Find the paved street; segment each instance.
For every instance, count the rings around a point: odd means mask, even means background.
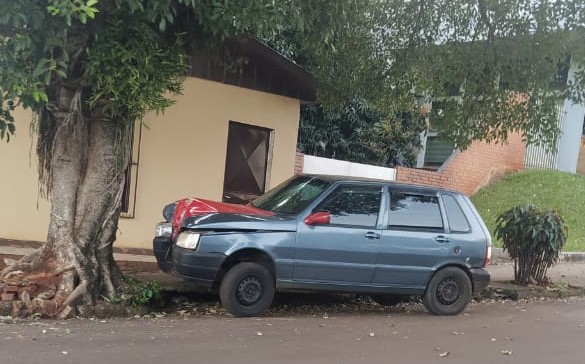
[[[314,317],[304,316],[235,319],[228,317],[201,317],[146,319],[35,321],[13,324],[0,324],[0,364],[69,363],[99,364],[114,363],[140,364],[181,363],[470,363],[585,363],[585,298],[574,299],[525,303],[501,302],[473,304],[462,315],[454,317],[435,317],[428,314],[419,305],[413,305],[411,312],[400,309],[384,313],[357,312]]]

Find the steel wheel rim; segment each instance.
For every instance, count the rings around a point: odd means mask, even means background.
[[[239,303],[245,306],[250,306],[258,302],[262,296],[263,292],[263,286],[261,280],[254,276],[248,276],[241,280],[237,287],[236,292],[236,297]]]
[[[446,278],[439,283],[436,290],[436,294],[437,298],[441,304],[450,305],[454,303],[459,299],[460,295],[460,288],[458,283],[455,279],[451,278]]]

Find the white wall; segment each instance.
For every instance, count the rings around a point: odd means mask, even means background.
[[[574,104],[569,100],[565,100],[562,111],[564,118],[562,124],[562,133],[559,140],[557,162],[557,169],[566,172],[575,173],[579,154],[582,131],[585,114],[585,109],[583,104]],[[572,61],[568,76],[568,81],[574,80],[576,71],[578,71],[577,65]]]
[[[371,178],[394,181],[396,177],[396,173],[395,169],[391,168],[382,167],[338,160],[305,155],[304,157],[303,174],[310,174],[334,175]]]

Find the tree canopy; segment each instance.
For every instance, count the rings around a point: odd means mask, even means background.
[[[442,138],[464,150],[474,140],[504,142],[511,132],[520,132],[527,143],[541,143],[554,146],[559,135],[558,104],[566,98],[578,103],[584,102],[585,79],[583,34],[585,23],[584,2],[574,0],[559,1],[539,0],[474,1],[454,0],[412,1],[399,2],[377,0],[362,3],[348,24],[340,24],[331,47],[314,49],[315,43],[302,40],[303,35],[293,37],[293,55],[318,78],[324,110],[323,118],[317,119],[312,111],[304,114],[299,141],[310,153],[320,149],[313,138],[335,128],[336,116],[357,98],[381,114],[382,124],[388,129],[401,130],[396,115],[408,115],[414,120],[424,119],[432,112],[432,126],[409,124],[421,132],[429,128],[439,131]],[[566,82],[570,62],[577,68],[574,80]],[[370,142],[377,139],[382,128],[378,127],[365,139]],[[401,136],[409,138],[411,147],[419,142],[416,133]],[[333,155],[335,143],[322,153]],[[356,154],[355,161],[366,161]],[[369,149],[367,142],[362,149]]]

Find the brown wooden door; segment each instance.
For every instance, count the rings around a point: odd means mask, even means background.
[[[223,202],[240,203],[246,203],[252,199],[265,193],[266,184],[271,130],[251,125],[230,121],[229,125],[227,149],[224,180],[223,197]]]

